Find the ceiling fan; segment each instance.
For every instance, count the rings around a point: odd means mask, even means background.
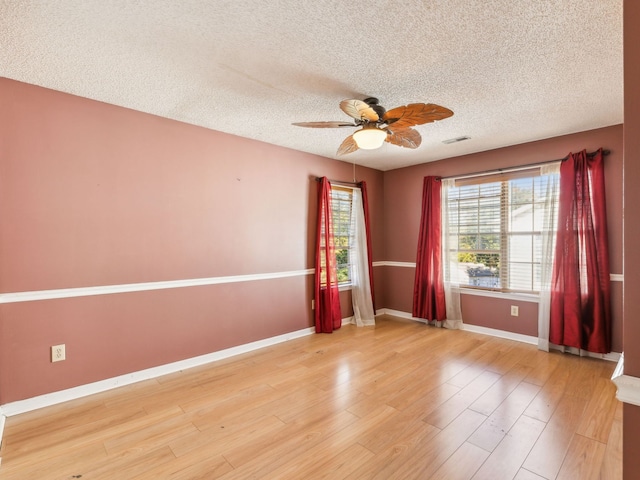
[[[344,140],[338,149],[337,154],[342,155],[348,154],[360,149],[375,149],[380,147],[385,141],[398,146],[414,149],[421,144],[422,138],[418,131],[410,127],[444,119],[453,115],[452,111],[446,108],[435,104],[415,103],[394,108],[388,111],[380,105],[378,98],[370,97],[363,100],[347,99],[340,102],[340,107],[343,112],[356,120],[352,124],[339,121],[301,122],[292,125],[314,128],[362,127]]]

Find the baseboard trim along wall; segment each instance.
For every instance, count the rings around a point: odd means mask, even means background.
[[[0,409],[0,450],[2,446],[3,433],[6,420],[6,416],[2,413],[2,409]],[[1,467],[1,456],[0,458],[0,469]]]
[[[538,345],[538,338],[533,336],[526,335],[495,329],[468,324],[463,324],[463,329],[470,332],[483,334],[506,339],[513,340],[533,345]],[[413,317],[410,313],[391,309],[380,309],[379,313],[420,322],[425,323],[424,319]],[[618,362],[621,356],[620,352],[612,352],[608,354],[599,354],[583,351],[582,354],[584,356]]]
[[[463,329],[467,331],[498,337],[535,345],[538,345],[538,339],[535,337],[489,328],[467,324],[463,324]],[[426,320],[414,317],[409,313],[390,309],[383,309],[384,313],[393,316],[411,320],[425,323]]]
[[[0,445],[1,447],[6,418],[12,416],[95,394],[123,386],[177,372],[194,367],[199,366],[280,343],[310,335],[315,332],[315,327],[308,328],[196,357],[108,379],[7,404],[0,406]],[[617,397],[620,401],[640,406],[640,378],[624,375],[624,356],[616,352],[606,355],[590,355],[599,358],[619,362],[613,375],[612,380],[618,388]],[[538,338],[484,327],[465,324],[463,329],[468,331],[517,341],[534,345],[538,344]],[[375,316],[386,315],[425,323],[425,320],[413,317],[410,313],[391,309],[379,309]],[[354,317],[347,317],[342,320],[343,326],[352,322]]]
[[[84,385],[72,388],[6,404],[0,406],[0,440],[5,417],[12,416],[87,396],[123,386],[173,373],[190,368],[207,364],[223,359],[312,334],[316,331],[313,327],[300,330],[192,358]],[[623,356],[619,353],[613,352],[606,355],[588,353],[588,356],[613,361],[618,361],[618,366],[612,378],[618,387],[618,398],[622,401],[640,406],[640,378],[623,375]],[[530,344],[537,345],[538,341],[536,337],[530,336],[468,324],[464,324],[463,329],[467,331],[508,339]],[[414,317],[409,313],[391,309],[378,309],[376,316],[388,315],[425,323],[425,320]],[[343,325],[353,323],[353,317],[348,317],[342,320]]]
[[[8,417],[87,396],[142,381],[151,379],[190,368],[207,364],[227,358],[309,335],[315,333],[315,327],[308,328],[211,353],[156,367],[64,390],[10,403],[0,406],[0,414]]]
[[[60,391],[6,404],[0,406],[0,446],[2,445],[3,433],[7,417],[13,416],[88,396],[135,383],[211,363],[220,360],[298,338],[314,334],[315,327],[308,328],[216,352],[116,377]],[[354,316],[342,319],[342,325],[353,323]]]
[[[619,360],[616,368],[612,376],[612,380],[617,388],[616,397],[622,402],[640,407],[640,378],[624,374],[624,355],[622,354]]]
[[[4,423],[4,417],[9,417],[109,390],[135,383],[188,369],[274,345],[315,333],[315,327],[300,330],[243,345],[164,365],[68,389],[10,403],[0,406],[0,428]],[[354,316],[342,318],[342,325],[354,323]]]

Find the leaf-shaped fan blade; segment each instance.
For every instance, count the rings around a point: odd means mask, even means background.
[[[345,139],[340,146],[337,151],[337,155],[345,155],[353,152],[359,149],[358,145],[356,144],[355,140],[351,134],[350,136]]]
[[[349,123],[338,121],[321,121],[317,122],[304,122],[292,123],[292,125],[304,127],[315,128],[329,128],[352,127],[356,127],[357,125]]]
[[[379,117],[375,110],[369,105],[361,100],[353,99],[342,100],[339,107],[348,115],[358,120],[365,120],[375,122],[379,120]]]
[[[385,140],[386,141],[392,144],[407,148],[414,149],[421,145],[422,138],[418,131],[412,128],[393,129],[385,128],[388,134]]]
[[[386,112],[383,119],[387,124],[391,125],[395,128],[405,128],[444,119],[453,115],[452,111],[444,107],[434,104],[415,103],[395,108]]]

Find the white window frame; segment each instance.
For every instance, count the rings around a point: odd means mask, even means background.
[[[332,216],[334,243],[334,249],[336,253],[336,262],[337,270],[346,269],[347,279],[342,281],[338,281],[338,286],[341,291],[351,289],[351,267],[353,260],[353,255],[355,240],[354,233],[355,229],[354,222],[354,216],[352,210],[353,188],[340,185],[331,185]],[[341,250],[338,245],[341,239],[346,239],[347,247],[347,263],[338,264],[338,250]],[[336,219],[336,213],[341,209],[345,214],[348,210],[348,216]],[[343,232],[346,227],[347,231],[346,236]],[[344,197],[348,195],[348,199]]]
[[[538,294],[535,281],[535,268],[539,263],[533,255],[530,263],[532,275],[531,282],[531,289],[509,288],[509,239],[518,236],[528,236],[531,240],[532,249],[537,238],[543,233],[534,229],[529,231],[511,230],[510,223],[510,215],[512,203],[508,195],[509,182],[518,179],[533,179],[540,176],[540,169],[536,168],[515,169],[510,172],[498,172],[491,174],[456,179],[456,184],[454,188],[462,188],[466,186],[472,186],[476,187],[481,184],[492,183],[500,183],[500,230],[499,235],[500,241],[499,250],[495,251],[500,253],[500,266],[498,270],[498,277],[500,281],[500,286],[495,288],[460,283],[459,288],[464,294],[473,294],[503,298],[517,298],[526,301],[537,301]],[[529,202],[522,205],[531,205],[534,210],[537,202],[535,196]],[[492,252],[466,250],[464,253],[479,254]],[[456,235],[458,239],[469,232],[461,232],[456,228]],[[456,224],[451,226],[459,227],[461,223],[459,214]],[[512,264],[529,262],[522,262],[513,261]],[[450,200],[451,203],[457,200]]]

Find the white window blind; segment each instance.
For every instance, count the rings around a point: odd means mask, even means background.
[[[353,233],[354,229],[352,223],[352,189],[332,185],[331,190],[332,212],[335,255],[336,253],[337,275],[339,284],[348,284],[351,282],[350,275],[350,264],[353,256],[352,252],[354,244]]]
[[[546,192],[547,176],[539,174],[538,169],[459,180],[449,191],[449,221],[451,249],[457,250],[458,274],[461,284],[470,287],[503,291],[534,292],[540,289],[541,244]]]

